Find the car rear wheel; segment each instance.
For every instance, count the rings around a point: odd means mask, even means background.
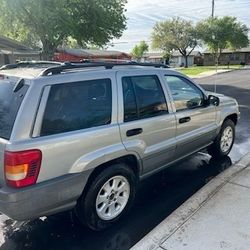
[[[116,222],[119,218],[127,212],[131,205],[133,201],[135,193],[136,182],[134,173],[129,167],[124,164],[116,164],[111,166],[104,170],[94,178],[89,187],[87,191],[79,200],[76,208],[76,212],[78,217],[82,223],[92,229],[97,231],[102,230],[110,226]]]
[[[208,153],[214,157],[219,158],[225,156],[229,154],[233,146],[235,138],[235,125],[233,121],[229,119],[227,120],[225,120],[221,128],[221,130],[214,142],[208,149]]]

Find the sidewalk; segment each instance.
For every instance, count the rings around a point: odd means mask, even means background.
[[[250,249],[250,154],[248,154],[237,163],[216,177],[183,204],[132,248],[134,250],[154,250],[163,250],[176,249],[195,250],[200,249],[204,250],[229,249]]]
[[[211,70],[201,73],[197,75],[187,75],[191,78],[202,78],[212,76],[218,74],[220,74],[230,72],[236,69],[218,69],[217,71],[215,70]]]

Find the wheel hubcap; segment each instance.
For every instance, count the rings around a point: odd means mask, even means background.
[[[233,132],[232,128],[228,126],[228,127],[225,128],[222,134],[220,143],[221,151],[224,153],[228,151],[231,147],[233,142]]]
[[[117,176],[110,178],[102,187],[99,192],[96,199],[96,210],[97,214],[101,219],[105,220],[109,220],[113,219],[119,215],[124,209],[128,201],[130,193],[130,186],[126,178],[122,176]]]

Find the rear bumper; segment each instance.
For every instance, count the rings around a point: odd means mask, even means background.
[[[53,214],[73,208],[76,204],[77,200],[80,196],[87,182],[88,178],[90,174],[90,170],[80,174],[68,174],[64,176],[60,177],[28,187],[21,189],[16,189],[5,187],[0,188],[0,211],[8,216],[13,219],[22,221],[40,217],[43,216]]]

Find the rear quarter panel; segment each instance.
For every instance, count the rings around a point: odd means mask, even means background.
[[[120,139],[119,129],[117,125],[112,125],[108,126],[104,126],[99,128],[93,128],[49,136],[20,141],[10,145],[12,151],[26,150],[31,149],[38,149],[42,151],[42,163],[38,180],[40,182],[64,175],[68,173],[76,173],[91,169],[93,169],[100,164],[110,160],[117,155],[121,154],[125,151],[123,145],[119,143]],[[111,145],[113,146],[106,146]]]

